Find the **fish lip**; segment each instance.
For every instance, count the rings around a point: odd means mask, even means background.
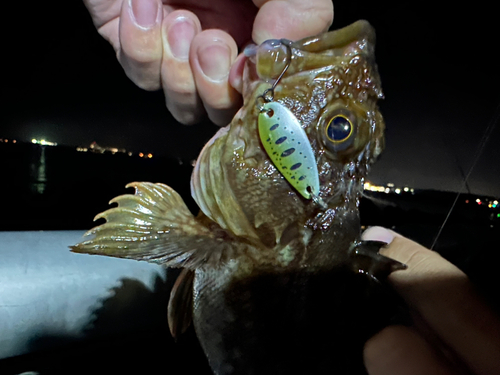
[[[252,81],[257,76],[259,80],[266,82],[276,79],[289,63],[287,71],[283,78],[289,78],[297,74],[302,74],[309,71],[327,67],[333,65],[333,59],[351,58],[358,55],[363,56],[374,62],[375,31],[368,21],[360,20],[343,28],[319,35],[306,38],[293,42],[283,39],[279,40],[275,39],[268,40],[262,43],[257,47],[249,47],[246,51],[245,56],[250,55],[247,59],[249,72],[254,70],[257,75],[250,74]],[[288,52],[291,48],[293,57],[289,62]]]
[[[294,48],[307,52],[321,52],[329,49],[340,48],[358,40],[365,40],[371,44],[375,44],[375,30],[371,24],[366,20],[359,20],[351,24],[340,29],[330,31],[319,35],[308,37],[295,41],[291,41],[287,39],[270,39],[263,42],[259,45],[254,44],[250,44],[245,47],[243,53],[247,57],[254,57],[257,53],[259,47],[265,44],[269,44],[275,47],[281,44],[287,44]]]
[[[258,49],[259,46],[255,44],[251,43],[252,44],[249,44],[244,48],[243,53],[247,58],[252,58],[255,56],[256,56]]]
[[[371,24],[366,20],[359,20],[343,28],[335,30],[319,35],[305,38],[291,43],[291,47],[307,52],[322,52],[330,49],[341,48],[360,40],[365,40],[369,45],[374,45],[376,39],[375,30]]]

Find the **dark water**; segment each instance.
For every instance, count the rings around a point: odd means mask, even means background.
[[[2,199],[2,214],[0,218],[0,230],[72,230],[89,229],[94,226],[93,217],[108,208],[108,201],[119,194],[132,193],[133,189],[125,189],[126,184],[133,181],[163,182],[178,191],[195,214],[198,209],[190,195],[189,185],[192,168],[190,161],[155,157],[150,159],[124,153],[105,153],[79,152],[73,148],[61,146],[42,146],[29,143],[0,143],[0,195]],[[489,280],[496,269],[499,253],[496,239],[500,224],[500,207],[494,208],[476,204],[477,196],[461,195],[434,249],[472,276],[482,280]],[[432,245],[435,237],[456,196],[455,193],[431,191],[416,191],[415,194],[407,193],[401,194],[367,193],[361,204],[362,224],[366,226],[380,225],[394,229],[428,247]]]
[[[107,202],[117,195],[133,192],[124,188],[126,184],[133,181],[164,182],[179,192],[194,213],[197,209],[190,196],[189,183],[192,168],[189,161],[153,157],[148,159],[121,154],[78,152],[74,148],[19,144],[0,144],[0,191],[2,199],[2,208],[0,218],[0,230],[52,230],[89,229],[94,226],[93,217],[109,207]],[[500,226],[500,208],[489,208],[485,205],[472,204],[479,197],[463,195],[458,201],[434,249],[467,273],[492,306],[500,313],[498,269],[500,262],[500,253],[498,245],[498,230]],[[380,225],[391,228],[429,247],[432,243],[457,194],[452,193],[416,190],[415,194],[399,194],[367,193],[361,204],[362,225]],[[69,359],[60,366],[76,373],[71,363],[84,361],[87,355],[97,358],[107,352],[106,357],[118,359],[133,345],[137,347],[137,341],[151,341],[151,332],[144,332],[132,338],[115,337],[105,342],[69,345],[68,350],[32,355],[7,361],[11,368],[27,370],[25,363],[46,363],[49,368],[64,355]],[[139,345],[133,352],[144,357],[151,355],[161,361],[162,351],[167,347],[179,354],[186,366],[198,373],[209,373],[202,355],[192,332],[184,339],[187,343],[174,346],[169,338],[163,344]],[[186,353],[183,348],[196,353],[194,362],[184,357]],[[97,373],[113,373],[113,364],[108,360],[109,368]],[[122,360],[118,367],[126,373],[127,365]],[[83,366],[81,373],[87,373],[91,368]],[[60,374],[66,370],[42,372]],[[169,335],[164,326],[162,332]],[[170,373],[182,373],[179,369]],[[68,367],[63,366],[67,361]]]
[[[124,187],[127,183],[135,181],[146,181],[166,183],[183,195],[188,204],[194,207],[189,195],[189,180],[192,167],[187,164],[180,164],[178,160],[157,158],[142,158],[138,156],[129,156],[124,153],[110,153],[98,154],[90,152],[77,152],[75,148],[63,147],[42,146],[29,144],[0,144],[1,195],[4,199],[4,213],[0,219],[0,230],[55,230],[90,229],[93,225],[93,219],[96,214],[108,208],[109,200],[118,195],[134,192]]]

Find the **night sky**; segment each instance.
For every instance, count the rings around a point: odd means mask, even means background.
[[[381,106],[387,125],[387,148],[369,177],[375,183],[393,182],[398,185],[456,191],[462,187],[463,174],[467,174],[486,129],[500,115],[500,66],[498,58],[498,34],[496,12],[484,2],[474,2],[468,8],[456,3],[453,8],[434,7],[438,2],[403,2],[391,8],[382,1],[335,1],[335,19],[333,28],[339,28],[361,18],[369,20],[376,29],[378,40],[376,54],[386,97]],[[0,124],[0,137],[28,141],[33,138],[42,138],[69,146],[87,145],[94,141],[104,146],[124,147],[132,151],[145,151],[189,160],[196,158],[202,146],[217,129],[207,121],[203,124],[189,127],[176,123],[166,110],[162,93],[141,91],[128,80],[115,58],[113,49],[97,34],[82,2],[55,0],[50,2],[9,2],[10,13],[2,40],[6,67],[2,76],[2,100]],[[500,126],[495,127],[469,180],[471,193],[500,197]]]

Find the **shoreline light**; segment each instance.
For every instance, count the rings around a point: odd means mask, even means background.
[[[37,144],[45,146],[57,146],[57,143],[55,142],[48,141],[44,139],[38,139],[34,138],[30,141],[34,144]]]

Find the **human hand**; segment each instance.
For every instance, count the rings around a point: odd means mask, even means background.
[[[468,278],[463,272],[436,253],[392,231],[379,227],[373,227],[364,232],[362,240],[377,240],[390,244],[380,250],[382,254],[408,265],[408,270],[394,272],[389,277],[389,281],[400,295],[406,300],[415,318],[413,327],[391,326],[384,329],[367,342],[364,349],[364,357],[365,365],[370,375],[409,375],[486,374],[500,374],[500,320],[481,299],[475,292]]]
[[[146,90],[163,89],[167,107],[175,118],[183,124],[193,124],[206,112],[211,120],[218,125],[226,125],[240,106],[241,78],[243,57],[237,57],[239,48],[252,41],[259,43],[271,38],[287,38],[293,40],[327,31],[333,19],[333,0],[214,0],[203,2],[192,0],[84,0],[98,31],[114,47],[118,59],[128,77],[137,85]]]

